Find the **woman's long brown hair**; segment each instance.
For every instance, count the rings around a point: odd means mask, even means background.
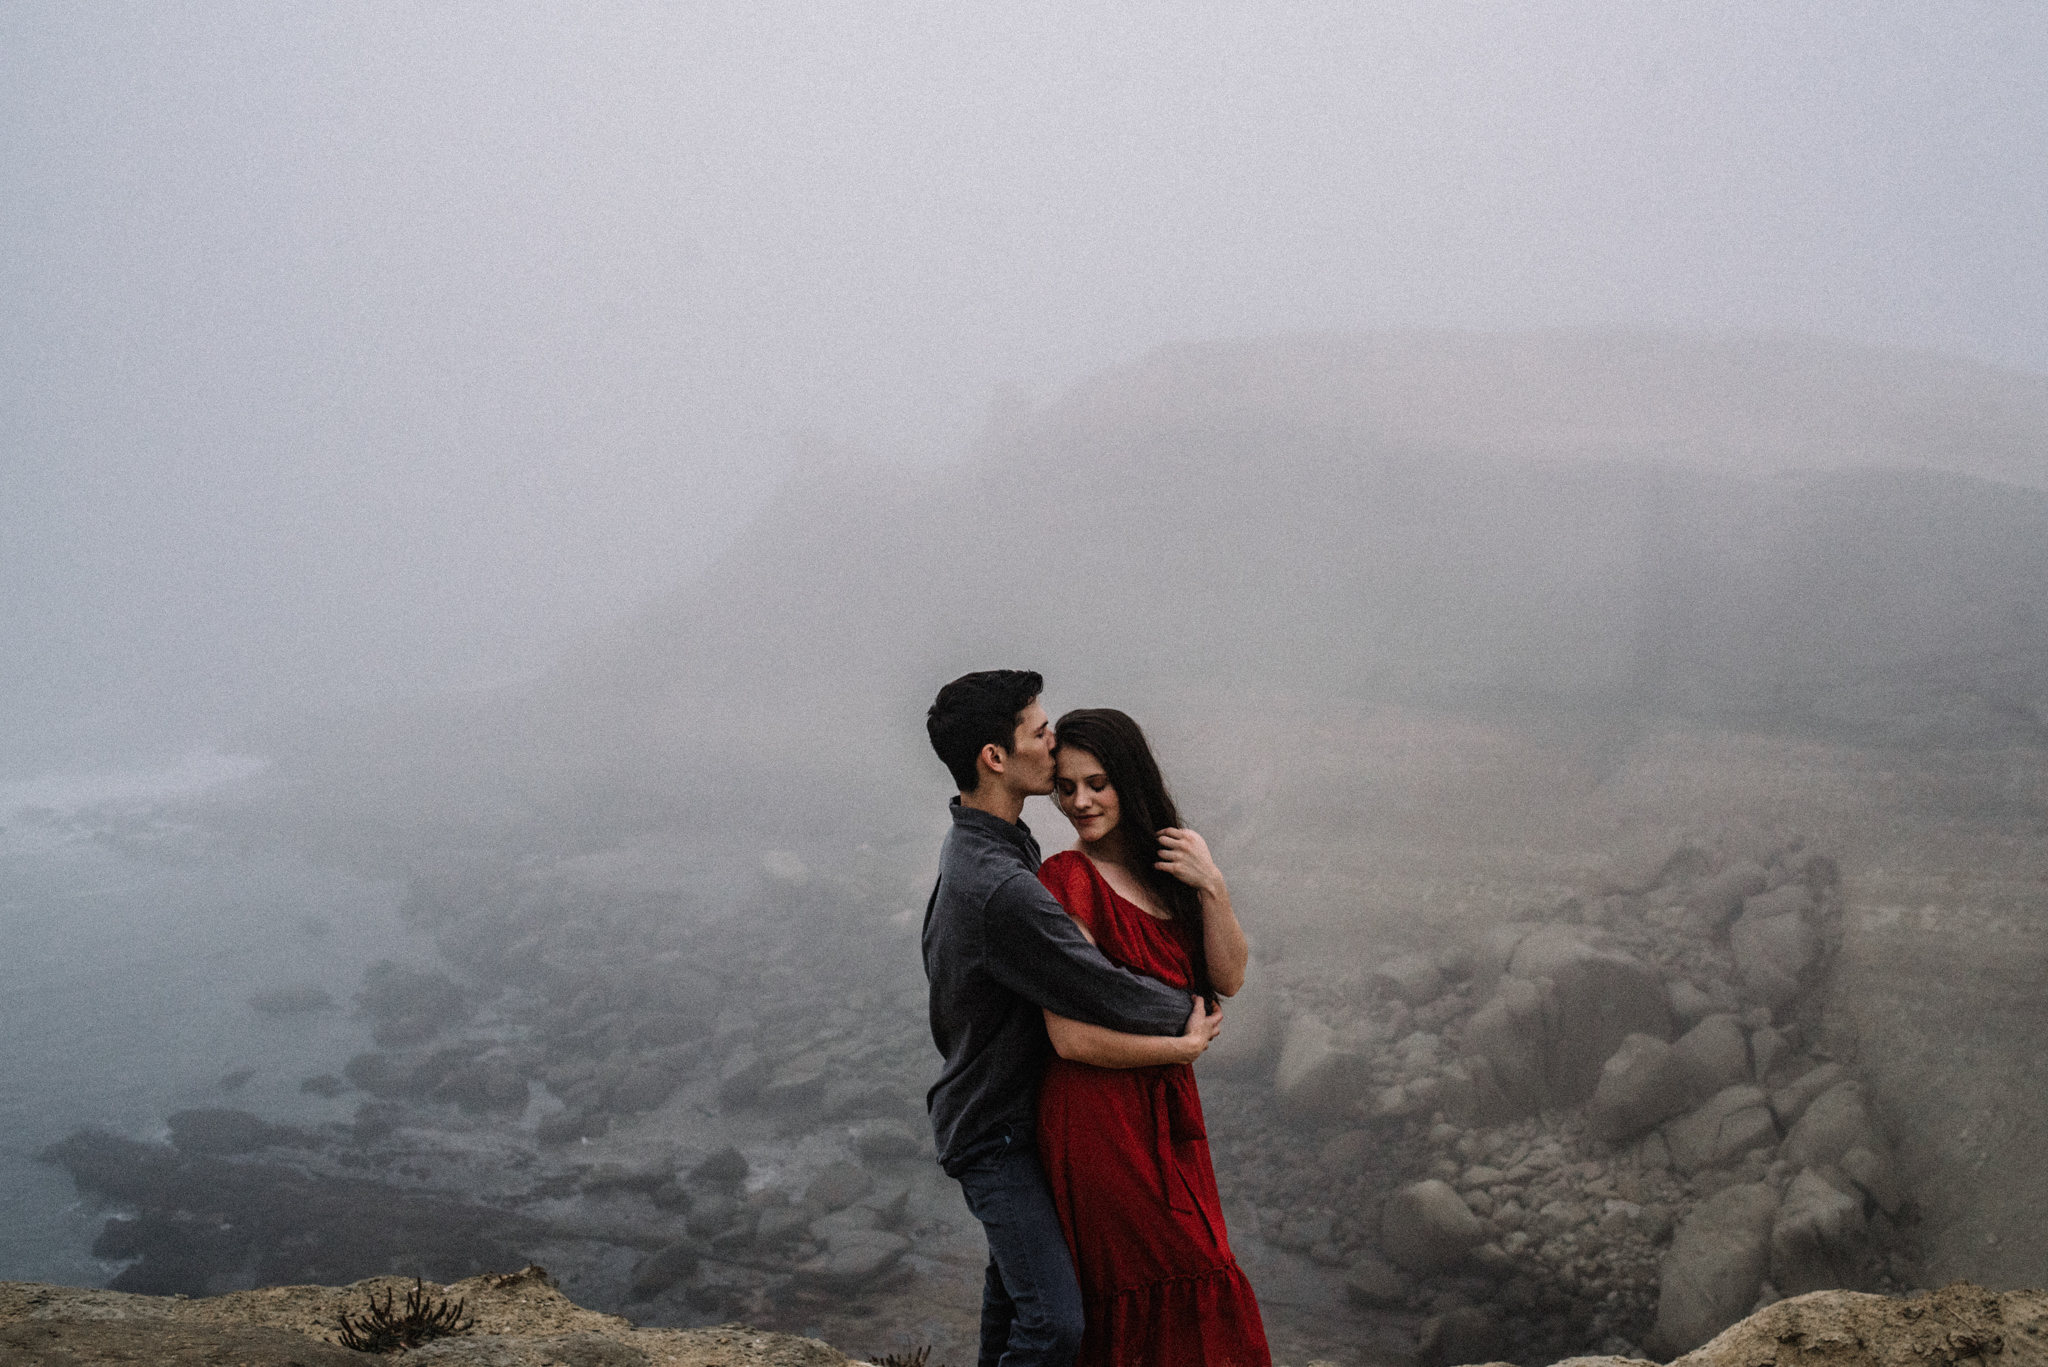
[[[1057,746],[1085,751],[1099,762],[1118,797],[1120,812],[1118,830],[1122,831],[1132,868],[1158,902],[1193,931],[1198,957],[1203,943],[1201,904],[1197,890],[1153,866],[1157,859],[1157,831],[1183,823],[1141,727],[1128,715],[1117,709],[1090,708],[1068,711],[1055,724]]]

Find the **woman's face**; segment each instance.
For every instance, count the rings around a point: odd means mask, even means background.
[[[1074,827],[1081,840],[1091,844],[1101,841],[1116,829],[1120,815],[1118,796],[1099,760],[1092,754],[1071,746],[1062,746],[1057,750],[1054,793],[1057,805]]]

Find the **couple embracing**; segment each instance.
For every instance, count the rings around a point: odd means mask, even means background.
[[[1054,727],[1038,701],[1043,679],[1036,672],[1001,670],[969,674],[943,687],[926,718],[931,742],[959,789],[922,935],[933,1035],[945,1064],[928,1097],[940,1165],[958,1182],[990,1245],[981,1321],[980,1367],[1271,1367],[1258,1306],[1228,1243],[1192,1068],[1222,1027],[1216,999],[1236,993],[1244,978],[1248,950],[1223,878],[1200,835],[1183,827],[1140,727],[1114,709],[1070,711]],[[1021,815],[1026,796],[1051,794],[1078,834],[1077,847],[1045,861]]]

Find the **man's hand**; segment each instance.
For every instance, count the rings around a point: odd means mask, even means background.
[[[1179,1041],[1186,1052],[1184,1062],[1192,1063],[1201,1056],[1220,1033],[1224,1014],[1219,1003],[1211,1012],[1207,999],[1199,995],[1194,998],[1194,1005],[1185,1030]]]

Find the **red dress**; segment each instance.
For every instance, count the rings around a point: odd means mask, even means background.
[[[1039,1095],[1038,1148],[1078,1275],[1087,1321],[1076,1367],[1271,1367],[1256,1297],[1228,1244],[1193,1068],[1185,1065],[1110,1070],[1054,1058],[1047,1068]],[[1107,958],[1141,973],[1192,991],[1202,951],[1193,934],[1179,921],[1161,921],[1115,893],[1086,855],[1070,850],[1045,861],[1038,877],[1068,911],[1084,923]]]

